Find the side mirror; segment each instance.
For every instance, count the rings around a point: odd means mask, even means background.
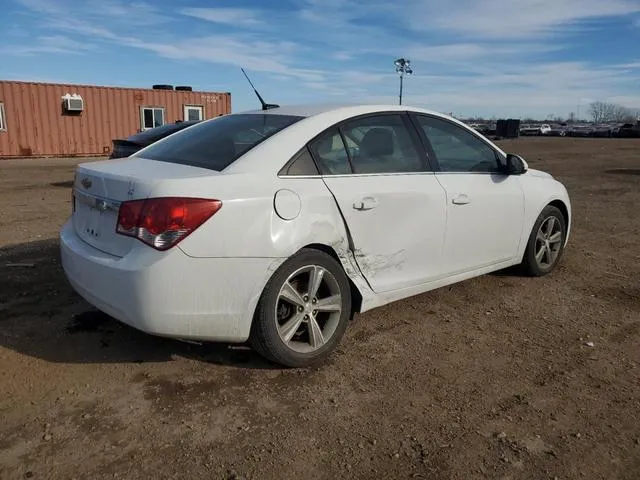
[[[514,154],[507,154],[506,161],[506,173],[509,175],[519,175],[523,174],[528,170],[528,166],[526,162],[523,158],[518,155]]]

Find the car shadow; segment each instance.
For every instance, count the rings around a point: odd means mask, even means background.
[[[618,168],[616,169],[609,169],[604,171],[604,172],[609,174],[628,175],[640,175],[640,169],[626,168]]]
[[[66,181],[62,181],[54,182],[50,183],[51,186],[63,188],[72,188],[74,183],[74,181],[73,180],[70,180]]]
[[[247,346],[210,343],[197,344],[149,335],[121,323],[88,305],[80,296],[75,293],[65,278],[59,259],[59,244],[57,240],[46,240],[0,248],[0,346],[14,351],[50,362],[61,363],[125,363],[168,362],[177,357],[183,357],[202,362],[248,369],[277,369],[282,368],[267,361]]]
[[[522,268],[518,265],[514,265],[506,268],[489,273],[489,275],[493,276],[502,277],[526,277],[526,275],[522,272]]]

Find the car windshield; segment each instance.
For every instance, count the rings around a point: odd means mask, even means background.
[[[187,129],[150,146],[134,155],[142,158],[205,168],[221,171],[251,149],[269,137],[302,119],[304,117],[273,114],[233,114],[207,121]]]

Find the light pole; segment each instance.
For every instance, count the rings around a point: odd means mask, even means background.
[[[400,80],[399,105],[402,105],[403,83],[403,79],[405,75],[410,75],[414,72],[411,67],[410,60],[402,58],[400,58],[396,60],[395,59],[394,64],[396,68],[396,72],[399,74]]]

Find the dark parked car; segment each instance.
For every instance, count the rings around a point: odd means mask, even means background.
[[[575,125],[570,128],[567,132],[567,136],[576,137],[588,137],[592,136],[593,128],[587,125]]]
[[[615,127],[611,125],[596,125],[592,127],[591,136],[594,137],[609,138],[613,136],[614,129]]]
[[[616,133],[618,137],[623,138],[640,138],[640,121],[635,125],[629,123],[623,124],[625,125],[620,126]]]
[[[132,155],[141,149],[156,142],[161,139],[199,122],[197,121],[177,121],[179,122],[164,125],[146,130],[132,135],[125,139],[117,139],[113,140],[113,150],[110,156],[111,159],[127,157]]]
[[[555,124],[550,126],[550,129],[547,135],[552,136],[558,136],[562,137],[566,136],[568,128],[566,125],[559,124]]]

